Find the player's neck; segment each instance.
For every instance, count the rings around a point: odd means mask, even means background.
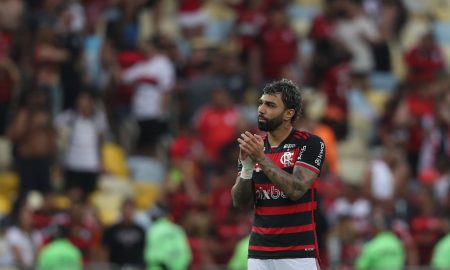
[[[293,128],[293,126],[289,123],[290,124],[286,123],[287,124],[282,124],[280,127],[273,131],[268,133],[268,140],[270,145],[273,146],[279,146],[279,144],[283,142],[289,135],[291,132]]]

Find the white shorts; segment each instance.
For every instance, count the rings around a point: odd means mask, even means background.
[[[260,259],[248,258],[248,270],[320,270],[320,266],[315,258],[307,258],[285,259]]]

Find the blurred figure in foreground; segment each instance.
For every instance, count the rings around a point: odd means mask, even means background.
[[[236,246],[235,251],[232,257],[229,262],[228,266],[230,270],[247,270],[247,263],[248,249],[250,237],[250,234],[239,241]]]
[[[187,270],[192,260],[192,256],[188,241],[186,234],[182,228],[172,222],[167,216],[167,209],[162,206],[156,205],[151,214],[154,221],[146,236],[145,259],[148,270]]]
[[[68,240],[69,232],[69,228],[62,224],[53,224],[50,229],[53,239],[51,243],[47,244],[42,250],[39,255],[37,259],[37,270],[56,270],[60,269],[73,270],[79,270],[83,269],[82,262],[82,257],[80,251]]]
[[[127,198],[122,205],[122,219],[117,223],[108,228],[103,235],[103,244],[107,252],[109,262],[122,267],[137,267],[135,269],[143,269],[144,263],[143,254],[145,242],[145,231],[133,221],[135,206],[133,200]]]
[[[442,238],[436,243],[432,257],[431,264],[432,268],[435,269],[450,269],[450,256],[449,258],[450,250],[450,230],[449,232],[446,236]]]
[[[32,219],[33,209],[27,204],[20,206],[17,218],[17,225],[10,227],[7,231],[5,237],[12,251],[14,259],[14,266],[21,270],[30,270],[34,268],[36,256],[43,243],[43,235],[32,226]]]
[[[379,209],[375,209],[373,213],[373,218],[372,222],[375,231],[375,235],[373,239],[366,243],[359,257],[357,258],[355,266],[357,270],[384,269],[402,269],[405,265],[405,251],[402,243],[394,233],[389,230],[390,226],[382,211],[376,211]]]

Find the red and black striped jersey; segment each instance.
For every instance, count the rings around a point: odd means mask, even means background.
[[[317,180],[307,192],[300,199],[293,201],[277,186],[271,182],[256,163],[252,179],[254,192],[255,212],[249,248],[249,257],[261,259],[296,258],[318,258],[318,251],[315,224],[315,211],[317,207]],[[325,145],[321,138],[308,132],[293,129],[289,136],[278,147],[271,147],[266,137],[264,141],[264,151],[269,158],[282,169],[292,174],[294,166],[303,166],[319,174],[325,157]]]

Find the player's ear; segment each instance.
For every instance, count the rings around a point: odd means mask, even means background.
[[[295,110],[293,109],[289,109],[285,111],[285,115],[284,120],[286,121],[290,121],[294,115],[295,114]]]

